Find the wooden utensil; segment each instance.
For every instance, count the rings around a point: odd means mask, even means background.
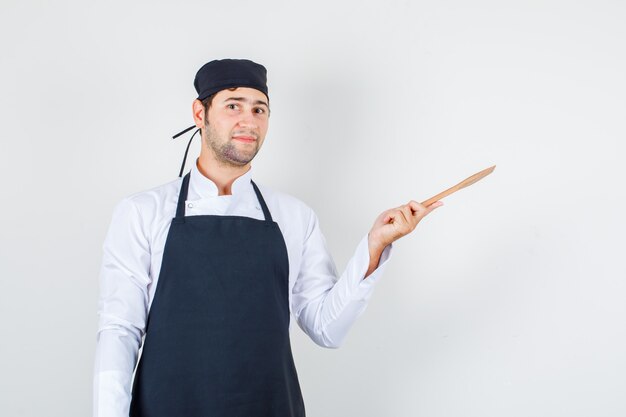
[[[433,203],[461,189],[473,184],[493,172],[496,166],[495,165],[471,176],[454,186],[440,193],[421,203],[423,205],[427,207]]]

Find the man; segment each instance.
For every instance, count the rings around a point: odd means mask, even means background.
[[[94,381],[94,415],[100,417],[172,417],[305,416],[304,405],[290,346],[289,332],[292,314],[303,331],[319,346],[338,348],[357,317],[364,311],[376,280],[381,276],[395,240],[413,231],[418,222],[442,202],[425,207],[414,201],[383,212],[357,246],[356,252],[339,278],[314,211],[298,199],[252,182],[252,161],[266,139],[270,110],[265,67],[250,60],[211,60],[198,71],[194,82],[198,95],[192,106],[195,125],[201,132],[202,150],[192,169],[183,178],[127,197],[116,206],[104,245],[100,279],[99,322]],[[138,353],[144,336],[142,353],[133,379]]]

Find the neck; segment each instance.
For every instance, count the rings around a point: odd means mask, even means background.
[[[214,182],[218,190],[218,195],[232,195],[232,184],[236,179],[247,172],[251,167],[250,162],[242,166],[237,166],[226,164],[218,160],[209,152],[201,152],[201,153],[196,163],[200,173]]]

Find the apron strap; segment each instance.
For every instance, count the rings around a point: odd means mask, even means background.
[[[266,204],[264,199],[259,190],[256,184],[251,180],[254,190],[260,203],[262,207],[266,222],[273,222],[273,220],[270,212]]]
[[[176,213],[176,218],[181,218],[184,222],[185,210],[185,202],[187,198],[189,181],[191,171],[185,175],[182,181],[181,189],[180,189]]]
[[[185,212],[185,202],[187,198],[188,194],[188,189],[190,178],[191,171],[184,176],[182,181],[181,188],[179,194],[176,213],[176,218],[180,219],[184,222]],[[265,221],[269,222],[273,222],[272,216],[260,191],[254,181],[250,180],[253,187],[256,195],[264,213]]]

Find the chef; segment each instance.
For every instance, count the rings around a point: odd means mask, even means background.
[[[391,255],[392,242],[414,230],[420,220],[443,203],[438,202],[426,207],[415,201],[384,211],[361,239],[343,274],[338,274],[314,211],[299,199],[255,182],[251,162],[265,141],[271,109],[264,66],[246,59],[213,60],[200,68],[193,83],[199,96],[192,103],[193,118],[202,140],[201,153],[187,174],[162,185],[127,196],[116,205],[103,247],[98,306],[99,321],[94,372],[94,417],[276,417],[305,416],[305,408],[290,345],[291,317],[317,345],[337,349],[366,305]]]

